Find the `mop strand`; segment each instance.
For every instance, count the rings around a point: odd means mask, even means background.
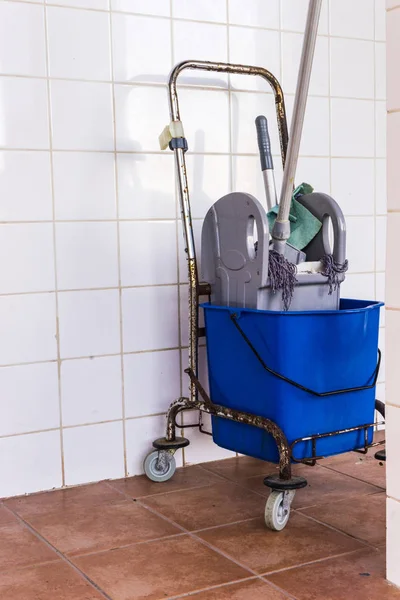
[[[333,256],[326,254],[321,260],[322,266],[323,268],[321,272],[323,276],[327,277],[329,286],[329,295],[332,295],[333,291],[337,291],[335,290],[340,286],[339,275],[345,273],[348,269],[348,260],[346,260],[341,264],[335,262]]]
[[[273,293],[279,290],[282,290],[282,295],[283,307],[285,311],[288,311],[292,300],[295,286],[297,282],[296,276],[297,268],[294,264],[289,262],[284,256],[275,250],[270,249],[269,254],[268,271],[268,275]]]

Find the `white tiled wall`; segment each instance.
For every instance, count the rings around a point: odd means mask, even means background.
[[[165,412],[170,402],[186,391],[187,334],[186,275],[172,154],[159,152],[158,135],[169,119],[165,82],[172,64],[189,58],[251,63],[269,68],[283,83],[289,116],[292,108],[308,0],[4,0],[0,1],[0,334],[0,497],[141,472],[142,461],[154,438],[164,435]],[[348,295],[382,299],[384,294],[384,254],[386,210],[385,169],[385,9],[383,0],[325,0],[323,7],[297,180],[306,180],[338,199],[348,218],[348,251],[351,269],[342,291]],[[253,118],[262,112],[275,124],[273,96],[265,83],[249,78],[186,72],[181,79],[181,111],[190,148],[187,158],[196,240],[200,238],[201,220],[209,206],[221,195],[236,189],[263,196]],[[188,431],[193,444],[176,458],[178,463],[217,459],[230,454],[214,446],[210,438]],[[277,130],[271,127],[277,182],[281,182]],[[379,391],[384,396],[383,378]]]
[[[400,483],[397,457],[400,450],[400,437],[399,360],[400,312],[400,287],[397,242],[400,223],[399,180],[399,168],[400,150],[399,146],[400,122],[400,79],[399,75],[400,27],[400,1],[387,0],[387,103],[388,141],[387,145],[388,157],[387,182],[388,186],[388,222],[386,273],[387,287],[387,312],[386,316],[387,332],[386,340],[387,360],[387,400],[388,404],[386,433],[387,463],[387,578],[400,587]]]

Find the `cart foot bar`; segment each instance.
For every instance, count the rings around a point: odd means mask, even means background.
[[[153,442],[153,447],[159,450],[168,450],[172,449],[177,450],[186,447],[190,444],[189,440],[183,437],[177,437],[173,440],[169,440],[166,438],[159,438]]]
[[[278,490],[283,491],[300,489],[307,486],[307,481],[305,478],[298,476],[294,476],[289,479],[285,480],[280,478],[279,474],[272,474],[274,475],[267,476],[264,480],[264,484],[269,487],[273,490]]]
[[[385,462],[386,460],[386,449],[382,449],[375,453],[375,459]]]

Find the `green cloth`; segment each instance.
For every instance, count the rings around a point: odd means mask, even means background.
[[[297,249],[301,250],[306,247],[321,229],[322,224],[310,211],[297,201],[297,198],[305,194],[313,193],[313,189],[309,184],[303,183],[294,190],[292,200],[289,217],[291,229],[291,234],[287,242]],[[267,214],[269,225],[269,229],[271,233],[280,207],[276,204]]]

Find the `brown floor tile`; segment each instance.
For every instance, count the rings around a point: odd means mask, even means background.
[[[8,571],[4,573],[0,573],[0,598],[7,600],[98,600],[105,598],[79,575],[73,568],[62,562],[58,562],[47,565]]]
[[[211,590],[200,592],[188,597],[194,600],[287,600],[288,597],[284,594],[276,590],[271,586],[266,585],[264,582],[257,579],[229,585]]]
[[[299,600],[344,600],[348,599],[355,600],[389,600],[400,599],[400,590],[389,585],[385,580],[385,574],[384,553],[372,550],[365,550],[357,553],[275,574],[267,577],[273,582],[295,596]]]
[[[99,506],[87,506],[73,512],[53,512],[48,515],[29,517],[29,523],[45,538],[60,551],[67,554],[80,554],[116,548],[120,546],[181,533],[181,531],[144,508],[130,501],[121,504],[115,504]]]
[[[297,491],[292,506],[295,508],[302,508],[310,506],[326,504],[330,502],[334,502],[351,497],[377,493],[383,490],[380,488],[326,468],[318,466],[312,467],[298,466],[293,469],[294,474],[298,474],[306,478],[308,483],[307,487]],[[241,481],[240,484],[260,493],[267,497],[271,491],[264,484],[262,478],[254,477],[247,480]]]
[[[22,524],[16,522],[5,525],[0,528],[0,570],[37,564],[59,559],[57,554],[41,541]]]
[[[206,463],[202,466],[206,469],[211,471],[216,474],[234,481],[239,481],[254,476],[258,476],[262,478],[277,471],[278,465],[249,457],[242,456]]]
[[[150,481],[146,476],[138,476],[115,481],[109,481],[110,485],[133,498],[137,498],[152,495],[165,493],[171,491],[175,491],[205,486],[222,481],[219,477],[199,466],[191,466],[178,469],[171,480],[163,483],[158,483]]]
[[[216,485],[146,498],[145,503],[190,531],[256,517],[264,513],[265,500],[261,497],[230,482],[225,482]]]
[[[250,573],[186,535],[161,542],[152,542],[104,553],[76,558],[74,560],[78,567],[84,572],[115,600],[158,600],[195,591],[248,577]]]
[[[0,527],[7,524],[11,523],[15,523],[19,520],[8,510],[3,506],[0,505]]]
[[[278,533],[267,529],[262,519],[257,519],[204,531],[197,534],[206,541],[260,574],[290,567],[311,561],[355,550],[364,547],[361,543],[331,529],[312,521],[297,513],[293,513],[286,528]]]
[[[4,504],[16,512],[23,518],[38,515],[46,515],[53,512],[57,513],[89,507],[101,505],[121,502],[125,501],[124,497],[105,483],[96,484],[48,492],[21,497],[13,498],[5,501]]]
[[[356,453],[350,453],[329,458],[320,462],[321,466],[340,472],[380,487],[386,489],[386,472],[385,463],[381,463],[374,458],[374,454],[378,450],[374,447],[374,453],[370,451],[367,455],[363,455]]]
[[[386,534],[386,496],[384,492],[382,493],[360,497],[352,500],[343,500],[339,502],[332,503],[317,507],[306,508],[302,512],[334,527],[352,536],[370,543],[377,546],[381,546],[385,544]]]

